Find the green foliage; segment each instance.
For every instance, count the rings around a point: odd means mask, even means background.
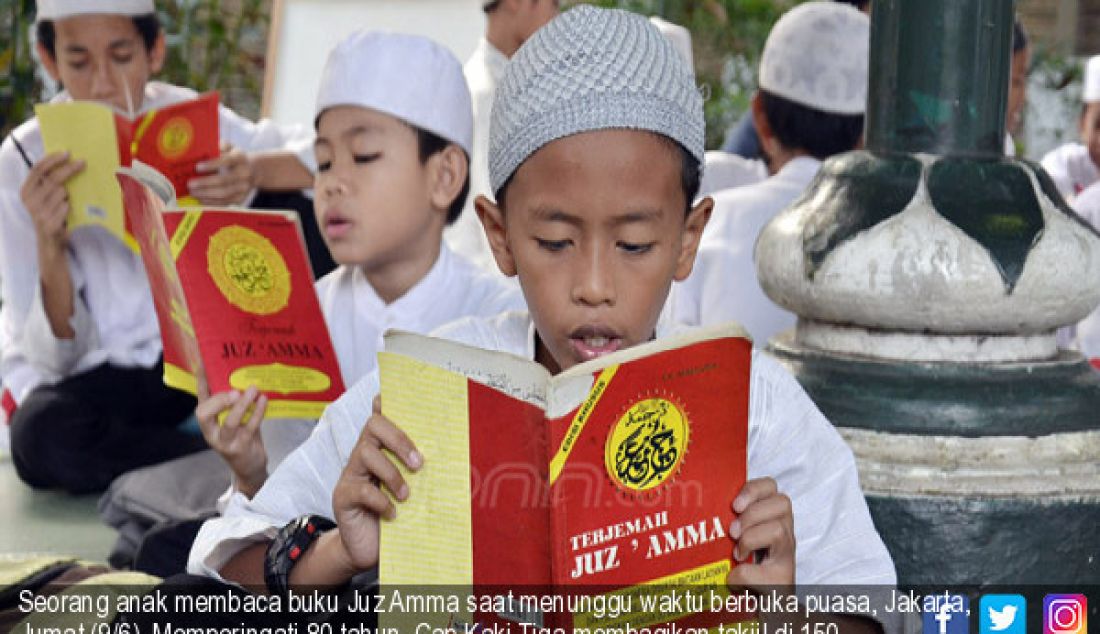
[[[259,113],[263,87],[264,66],[271,0],[159,0],[157,4],[168,47],[166,63],[158,78],[168,82],[201,91],[220,90],[222,102],[246,117],[256,117]],[[32,114],[34,104],[43,99],[43,87],[36,77],[29,36],[34,23],[34,0],[1,0],[0,5],[0,133],[5,134]]]
[[[263,85],[267,38],[271,7],[271,0],[176,0],[158,3],[162,23],[167,34],[168,54],[162,77],[165,81],[200,91],[219,90],[223,103],[250,119],[259,115]]]
[[[41,88],[35,76],[34,62],[30,52],[29,38],[33,12],[34,0],[6,0],[0,7],[0,135],[4,135],[29,115]]]

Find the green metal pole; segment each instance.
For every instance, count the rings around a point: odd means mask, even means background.
[[[969,3],[956,0],[875,0],[872,13],[870,76],[867,118],[867,148],[875,153],[927,153],[968,156],[999,156],[1003,153],[1014,4],[1014,0],[977,0]]]

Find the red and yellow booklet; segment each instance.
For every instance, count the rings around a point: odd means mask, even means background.
[[[89,225],[103,227],[135,250],[137,246],[122,205],[122,195],[114,173],[120,167],[129,167],[135,159],[155,169],[168,177],[183,205],[191,206],[199,204],[189,197],[188,181],[197,175],[196,164],[219,156],[218,93],[207,93],[195,99],[148,111],[132,120],[99,103],[83,101],[36,105],[35,109],[47,153],[69,151],[72,157],[86,161],[85,169],[67,183],[71,209],[67,225],[70,230]]]
[[[319,418],[325,406],[345,392],[339,366],[315,290],[297,216],[291,212],[238,209],[171,209],[171,185],[164,177],[137,162],[133,168],[121,168],[117,177],[150,283],[164,346],[165,384],[192,393],[197,393],[197,373],[203,369],[211,393],[257,386],[269,399],[267,415],[274,418]]]
[[[508,354],[475,349],[460,344],[407,333],[390,332],[379,358],[382,412],[409,434],[424,456],[424,469],[407,476],[412,493],[393,522],[382,523],[379,579],[384,586],[472,588],[474,595],[501,589],[585,593],[638,599],[625,614],[580,610],[534,614],[512,598],[508,606],[477,601],[443,617],[434,625],[526,623],[571,628],[645,627],[668,622],[703,628],[742,621],[750,616],[688,606],[659,610],[639,596],[696,587],[722,591],[732,564],[732,501],[746,481],[751,343],[741,328],[733,324],[676,335],[585,363],[553,377],[539,364]],[[386,626],[410,626],[397,614],[380,616]]]

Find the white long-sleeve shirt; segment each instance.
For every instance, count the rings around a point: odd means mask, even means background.
[[[1068,143],[1049,152],[1042,158],[1041,164],[1051,177],[1060,193],[1067,201],[1072,202],[1078,194],[1100,179],[1100,169],[1092,160],[1087,147],[1079,143]]]
[[[40,292],[35,226],[20,197],[20,191],[29,169],[10,137],[0,145],[0,277],[5,281],[0,291],[0,379],[18,403],[40,383],[52,383],[108,362],[121,367],[153,367],[161,352],[160,336],[148,284],[141,259],[111,235],[97,229],[81,229],[70,234],[67,256],[74,287],[73,340],[55,338],[45,313]],[[295,148],[304,164],[309,165],[306,155],[312,133],[306,129],[281,127],[269,121],[250,122],[227,108],[219,107],[220,138],[244,151]],[[146,86],[142,112],[197,97],[193,90],[151,81]],[[30,119],[12,133],[34,162],[43,159],[45,152],[37,120]],[[53,102],[71,100],[63,91]]]
[[[798,157],[790,161],[776,174],[758,183],[725,190],[714,194],[715,207],[703,236],[692,274],[682,282],[674,284],[666,308],[667,318],[675,322],[695,326],[737,321],[745,327],[758,345],[763,346],[772,336],[794,326],[797,319],[794,314],[771,301],[760,286],[754,261],[755,243],[764,226],[803,193],[819,169],[821,162],[811,157]]]
[[[748,431],[748,478],[775,477],[780,491],[792,498],[797,545],[796,580],[800,584],[895,584],[895,573],[891,559],[872,522],[858,482],[857,468],[851,451],[790,374],[771,358],[754,350],[752,361]],[[191,550],[188,572],[220,578],[218,571],[240,550],[255,542],[272,539],[279,528],[300,515],[311,514],[333,517],[332,495],[343,468],[371,412],[373,399],[379,390],[377,371],[370,373],[326,410],[312,436],[277,469],[251,502],[239,494],[234,497],[222,517],[205,522]],[[485,349],[503,351],[535,359],[535,328],[528,312],[510,312],[491,318],[468,318],[448,325],[433,334]],[[658,337],[672,329],[658,326]]]

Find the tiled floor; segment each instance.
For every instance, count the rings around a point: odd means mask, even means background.
[[[34,491],[19,481],[9,457],[0,455],[0,554],[19,553],[47,553],[71,555],[97,562],[104,562],[114,540],[114,532],[101,522],[96,511],[97,495],[75,497],[61,493]]]

